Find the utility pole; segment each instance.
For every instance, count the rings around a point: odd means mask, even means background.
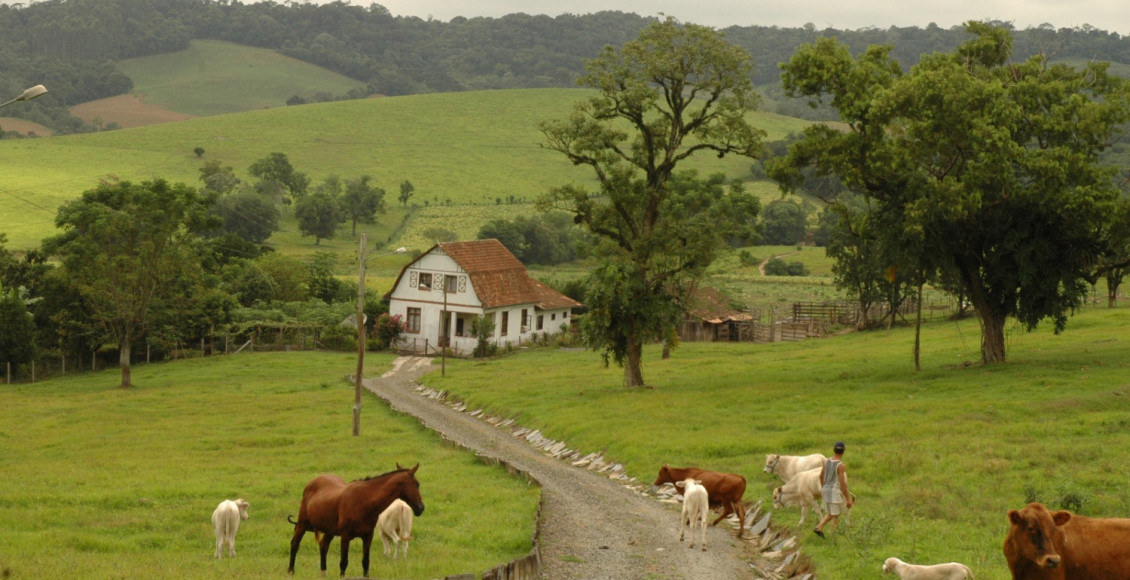
[[[362,393],[362,380],[365,348],[366,344],[365,335],[364,312],[365,276],[366,256],[366,234],[362,233],[360,237],[359,254],[359,279],[356,315],[356,321],[358,333],[358,349],[357,368],[355,378],[355,392],[353,414],[353,436],[360,436],[360,424]]]

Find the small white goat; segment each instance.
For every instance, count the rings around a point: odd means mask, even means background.
[[[676,487],[683,488],[683,502],[680,526],[680,542],[684,541],[685,527],[690,526],[691,534],[689,548],[693,549],[695,544],[694,539],[695,528],[700,526],[701,550],[707,551],[706,533],[708,514],[708,494],[706,488],[701,485],[701,481],[689,478],[684,481],[674,483]]]
[[[389,541],[391,541],[393,546],[391,551],[392,559],[396,559],[400,546],[403,545],[403,558],[407,558],[408,547],[411,535],[413,520],[413,511],[407,503],[399,499],[395,499],[378,517],[377,525],[386,556],[390,554]]]
[[[963,564],[954,562],[932,565],[917,565],[906,563],[895,557],[891,557],[886,560],[883,566],[884,573],[894,573],[902,580],[973,580],[973,572]]]
[[[216,544],[215,558],[222,558],[222,551],[224,546],[228,547],[229,557],[234,557],[236,553],[235,548],[235,536],[241,520],[246,520],[249,516],[247,510],[250,504],[242,499],[235,500],[225,500],[221,502],[212,514],[212,522],[215,528]]]

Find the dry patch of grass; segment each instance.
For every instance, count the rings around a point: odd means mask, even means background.
[[[71,114],[95,125],[107,126],[114,123],[120,128],[128,128],[186,120],[194,116],[169,110],[145,102],[143,98],[135,94],[125,94],[85,103],[71,107]]]

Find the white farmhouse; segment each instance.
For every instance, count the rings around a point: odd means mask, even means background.
[[[400,315],[408,329],[397,347],[417,352],[435,352],[438,346],[447,343],[456,355],[470,355],[478,341],[472,332],[472,320],[484,315],[494,320],[492,343],[500,345],[529,343],[535,336],[559,334],[571,323],[571,310],[581,304],[530,277],[522,263],[496,239],[460,242],[438,243],[403,268],[388,295],[390,315]]]

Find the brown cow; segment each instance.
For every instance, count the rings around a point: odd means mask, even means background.
[[[675,484],[689,478],[701,481],[701,486],[706,487],[710,508],[722,508],[722,514],[710,525],[716,525],[723,519],[732,513],[736,513],[739,519],[738,538],[741,538],[744,529],[745,509],[742,500],[746,485],[746,480],[742,475],[703,470],[695,467],[679,468],[674,468],[664,465],[660,470],[657,478],[653,485],[657,486],[667,483]]]
[[[1091,518],[1064,511],[1051,512],[1041,503],[1030,503],[1023,509],[1010,511],[1008,515],[1011,525],[1003,546],[1003,550],[1014,580],[1126,580],[1130,575],[1130,519],[1114,518]]]

